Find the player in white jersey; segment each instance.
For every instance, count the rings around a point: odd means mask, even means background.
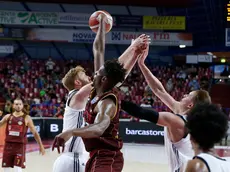
[[[195,154],[194,158],[188,162],[187,166],[185,170],[187,172],[230,172],[230,162],[217,156],[215,152],[214,147],[215,144],[220,142],[221,139],[225,136],[228,129],[228,120],[226,116],[217,106],[208,104],[198,104],[189,112],[186,125],[190,134],[191,141]]]
[[[84,69],[80,67],[75,68],[70,70],[62,80],[65,88],[69,90],[69,94],[65,111],[64,118],[64,125],[63,132],[70,129],[81,128],[82,126],[83,117],[82,117],[88,97],[92,88],[90,83],[89,85],[89,78],[85,73]],[[84,166],[86,158],[85,148],[82,141],[81,137],[71,137],[65,144],[64,154],[59,157],[54,164],[53,172],[75,172],[84,171]],[[126,77],[132,69],[143,49],[146,48],[146,42],[150,42],[149,36],[142,34],[137,39],[133,40],[131,45],[127,49],[118,59],[120,63],[122,63],[127,71]],[[104,49],[105,35],[105,28],[104,23],[105,18],[103,16],[99,18],[100,22],[98,32],[94,41],[93,47],[94,59],[94,71],[96,72],[104,63],[104,53],[100,50]],[[58,145],[53,145],[53,150],[55,146],[58,148],[58,152],[60,152]],[[77,93],[76,89],[80,89]]]
[[[87,84],[91,82],[89,78],[86,74],[84,70],[80,65],[76,67],[69,70],[69,71],[62,80],[64,87],[69,91],[66,103],[65,111],[63,121],[63,132],[70,129],[81,128],[84,124],[83,119],[83,115],[87,99],[86,91],[91,91],[86,89],[89,87],[82,87]],[[83,144],[82,138],[78,137],[72,137],[66,142],[65,146],[64,153],[59,156],[55,162],[53,168],[53,172],[67,172],[65,171],[74,172],[85,172],[85,165],[88,159],[88,154],[85,149],[84,142]]]
[[[186,115],[189,110],[198,102],[211,102],[211,98],[207,92],[203,90],[193,91],[186,95],[184,97],[180,102],[176,101],[173,97],[168,94],[161,83],[151,72],[144,63],[145,60],[148,54],[148,48],[141,56],[138,61],[139,66],[148,84],[155,95],[171,109],[175,113],[165,112],[158,112],[152,109],[140,107],[130,102],[122,101],[121,108],[127,112],[131,115],[139,118],[147,120],[161,126],[165,126],[165,133],[164,135],[166,152],[168,157],[170,169],[171,172],[175,172],[180,171],[180,169],[188,160],[192,158],[194,154],[192,148],[189,135],[185,127],[186,119]]]

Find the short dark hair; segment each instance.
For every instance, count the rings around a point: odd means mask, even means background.
[[[221,111],[219,107],[213,104],[207,103],[198,103],[192,108],[188,114],[186,127],[187,127],[190,134],[193,140],[204,150],[209,150],[209,149],[214,147],[215,143],[216,143],[220,142],[223,137],[225,136],[228,129],[228,120],[225,114]]]
[[[104,69],[106,77],[108,78],[110,83],[109,86],[110,87],[114,87],[117,83],[122,82],[124,81],[126,73],[126,71],[123,66],[122,63],[121,65],[117,59],[112,59],[114,60],[107,60],[104,65]]]

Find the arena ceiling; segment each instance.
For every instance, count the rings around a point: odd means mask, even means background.
[[[29,0],[23,1],[25,0],[20,1],[16,0],[12,0],[10,1],[21,2],[30,2],[49,3],[60,3],[79,4],[89,4],[108,5],[127,5],[138,6],[142,6],[163,7],[188,7],[191,3],[192,0],[141,0],[143,1],[135,0],[124,0],[126,1],[118,0],[113,1],[97,0],[86,0],[82,1],[68,0],[48,0],[44,1],[36,0]]]

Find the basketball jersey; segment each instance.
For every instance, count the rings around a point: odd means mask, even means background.
[[[84,125],[83,117],[84,109],[74,109],[69,106],[70,102],[72,98],[77,92],[77,90],[74,90],[70,91],[67,98],[65,110],[63,120],[63,132],[67,130],[79,128],[83,127]],[[85,153],[85,147],[81,137],[72,136],[65,144],[65,148],[64,152],[70,152],[81,153]]]
[[[27,141],[27,133],[28,127],[26,126],[25,119],[25,115],[19,117],[15,117],[12,113],[8,118],[5,133],[6,134],[5,141],[5,142],[18,143],[26,143]]]
[[[93,89],[91,92],[90,97],[87,104],[86,109],[84,116],[87,123],[90,124],[94,124],[95,119],[97,115],[98,114],[93,112],[98,103],[102,100],[106,98],[111,98],[115,103],[117,108],[115,113],[113,117],[111,117],[109,126],[101,136],[96,138],[83,138],[85,145],[87,151],[93,153],[93,152],[98,150],[103,149],[114,151],[118,151],[122,148],[123,144],[122,140],[120,139],[118,135],[119,123],[119,109],[120,111],[119,99],[117,95],[117,93],[115,89],[105,93],[103,95],[99,96],[96,95],[96,91]]]
[[[172,172],[179,172],[181,168],[182,167],[186,164],[188,160],[191,160],[194,155],[194,150],[193,152],[192,145],[190,139],[190,135],[188,134],[183,138],[179,141],[175,143],[172,142],[168,135],[168,131],[167,127],[164,127],[164,137],[165,147],[168,158],[170,170]],[[181,117],[186,123],[186,119],[185,116],[179,115],[177,116]]]
[[[208,172],[230,172],[230,162],[224,159],[217,157],[214,156],[206,153],[202,153],[198,155],[193,158],[194,159],[199,159],[203,162],[204,162],[208,169]]]

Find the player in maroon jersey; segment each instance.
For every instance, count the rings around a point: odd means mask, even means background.
[[[117,96],[118,90],[114,89],[115,85],[120,82],[123,82],[126,72],[122,65],[116,60],[110,60],[105,62],[104,66],[101,67],[99,71],[95,73],[93,84],[93,89],[86,107],[85,121],[89,124],[85,127],[80,129],[69,130],[60,134],[55,138],[54,145],[59,149],[61,149],[57,146],[64,146],[64,142],[72,136],[77,136],[82,137],[87,151],[90,152],[90,158],[87,163],[86,168],[86,172],[121,172],[123,167],[123,155],[120,150],[123,144],[122,140],[118,137],[119,119],[119,112],[120,108],[119,101],[119,97]]]
[[[24,112],[23,107],[24,109],[23,101],[18,98],[14,100],[13,107],[15,111],[11,114],[7,114],[0,122],[0,127],[6,124],[6,135],[4,149],[3,154],[2,167],[4,168],[4,172],[9,172],[11,168],[15,168],[15,172],[21,172],[23,167],[24,169],[25,167],[25,154],[26,148],[27,138],[26,134],[29,127],[30,130],[33,134],[35,139],[39,145],[40,149],[40,153],[43,155],[45,154],[45,150],[42,143],[39,135],[35,128],[35,127],[32,120],[29,115]]]

